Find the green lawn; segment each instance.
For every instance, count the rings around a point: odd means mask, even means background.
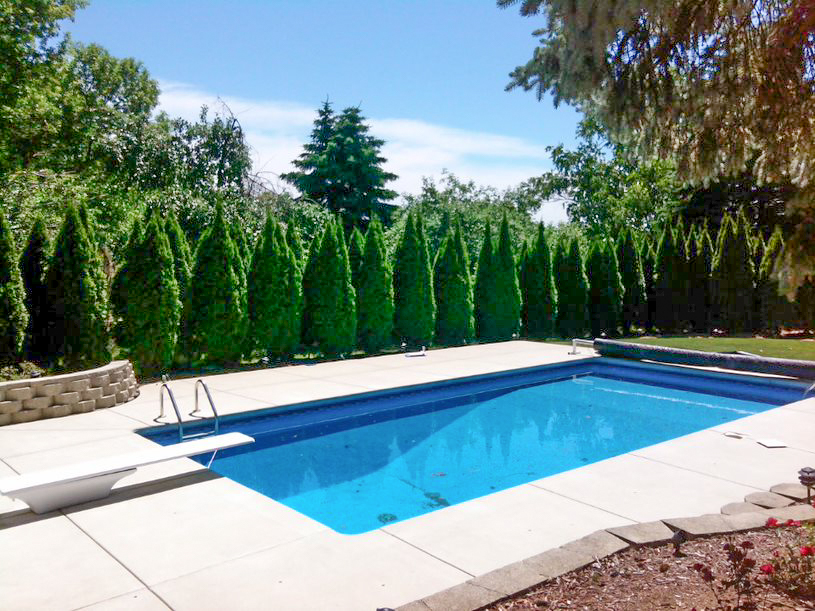
[[[715,352],[722,352],[743,351],[766,357],[811,360],[815,361],[815,340],[789,339],[729,338],[699,337],[637,337],[635,338],[625,338],[620,341],[670,347],[674,348]]]

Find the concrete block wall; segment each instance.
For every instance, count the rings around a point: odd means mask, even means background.
[[[132,365],[129,361],[114,361],[107,365],[91,370],[31,379],[0,382],[0,426],[4,425],[64,416],[75,413],[83,413],[112,406],[126,402],[138,396],[139,392]]]

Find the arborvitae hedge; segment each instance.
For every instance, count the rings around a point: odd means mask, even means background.
[[[305,255],[302,241],[293,225],[289,224],[286,229],[286,241],[288,246],[292,252],[301,272],[305,266]]]
[[[357,345],[368,353],[376,352],[392,343],[394,308],[392,272],[387,258],[382,227],[378,220],[373,219],[368,227],[365,239],[365,248],[359,274],[359,288],[357,292]]]
[[[49,314],[48,332],[50,339],[49,357],[54,358],[63,357],[65,367],[72,369],[99,365],[108,360],[107,299],[105,288],[98,286],[98,279],[104,275],[97,267],[100,263],[87,236],[84,224],[81,220],[76,207],[70,206],[56,241],[55,250],[49,263],[46,283],[48,292]]]
[[[354,349],[356,338],[356,296],[351,280],[351,271],[341,223],[333,220],[326,229],[315,260],[313,272],[318,282],[318,288],[315,294],[316,299],[311,303],[311,335],[315,344],[326,355],[349,353]]]
[[[164,230],[164,223],[156,212],[148,223],[144,236],[128,264],[131,289],[138,286],[139,290],[131,290],[123,324],[129,329],[125,334],[130,343],[125,345],[137,371],[144,375],[157,373],[171,366],[176,349],[182,306],[178,284],[175,273],[175,263],[169,241]]]
[[[18,257],[10,227],[1,208],[0,210],[0,364],[16,362],[22,355],[23,344],[29,319],[25,304],[25,290],[21,276]]]
[[[815,278],[808,276],[796,292],[796,312],[797,326],[804,329],[815,330]]]
[[[717,242],[717,250],[713,266],[713,276],[716,292],[716,323],[731,334],[746,332],[752,329],[751,318],[753,294],[753,267],[746,221],[741,214],[735,218],[725,215]]]
[[[179,288],[180,296],[183,304],[185,300],[191,277],[191,269],[193,265],[192,254],[188,242],[172,209],[167,212],[165,220],[165,232],[169,242],[174,261],[175,271],[175,275]]]
[[[588,283],[583,256],[577,239],[564,236],[558,247],[555,266],[557,277],[558,303],[558,311],[557,326],[558,334],[565,338],[584,337],[589,330],[588,301]]]
[[[525,306],[527,314],[527,333],[529,337],[542,338],[552,337],[555,333],[555,324],[557,319],[558,303],[557,291],[553,271],[551,254],[542,223],[539,223],[537,239],[528,255],[524,275],[525,284],[524,288]]]
[[[452,345],[464,343],[474,336],[472,282],[469,270],[469,263],[459,223],[457,220],[449,229],[440,247],[434,266],[434,289],[437,309],[436,314],[436,341],[441,344]]]
[[[710,272],[713,255],[712,243],[705,224],[692,228],[689,239],[689,249],[690,289],[688,297],[688,317],[692,331],[706,333],[710,327],[711,290],[710,281]]]
[[[303,305],[301,317],[301,343],[308,346],[313,346],[315,339],[313,333],[313,312],[319,299],[320,285],[320,280],[316,273],[317,257],[320,251],[322,241],[327,229],[323,229],[320,233],[316,234],[312,240],[304,265],[302,285]]]
[[[529,248],[526,240],[523,240],[520,253],[517,262],[517,272],[519,288],[521,296],[520,325],[521,331],[521,335],[525,337],[528,336],[528,296],[526,290],[527,281],[526,276],[526,269],[528,264],[529,254]]]
[[[775,333],[779,333],[783,325],[791,323],[794,318],[793,306],[785,297],[779,294],[777,280],[773,278],[772,273],[783,248],[783,240],[781,230],[778,226],[771,236],[764,251],[757,279],[756,292],[758,307],[758,313],[763,329]]]
[[[236,223],[237,224],[229,224],[230,234],[245,271],[249,266],[253,250],[253,246],[247,238],[246,234],[242,226]]]
[[[130,291],[138,292],[142,290],[138,282],[131,280],[133,262],[138,259],[140,255],[139,250],[144,232],[144,228],[140,219],[136,219],[131,229],[129,238],[124,250],[122,260],[116,271],[111,287],[110,301],[113,314],[113,332],[117,343],[121,346],[129,346],[133,342],[127,335],[133,326],[126,324],[127,313],[130,301]]]
[[[648,331],[653,331],[656,326],[656,280],[655,276],[656,268],[656,248],[652,239],[646,235],[643,238],[640,244],[640,254],[643,266],[643,273],[646,289],[645,319],[644,326]]]
[[[633,327],[645,326],[647,301],[645,280],[639,246],[632,230],[628,229],[623,231],[616,245],[616,251],[621,279],[625,288],[623,299],[621,317],[623,334],[628,334]]]
[[[393,273],[395,309],[394,329],[397,336],[412,346],[429,345],[432,341],[435,328],[435,304],[430,263],[421,218],[414,219],[412,212],[408,217],[403,235],[396,249]]]
[[[521,296],[518,282],[517,269],[510,236],[507,217],[504,215],[499,232],[498,246],[494,266],[497,275],[495,279],[496,303],[498,307],[495,313],[495,318],[497,337],[508,339],[518,335],[520,330],[520,320]]]
[[[348,249],[349,261],[352,277],[352,283],[356,291],[359,291],[359,284],[360,270],[365,249],[365,239],[358,228],[354,227],[350,236]]]
[[[260,348],[271,357],[283,357],[293,354],[299,344],[300,334],[300,319],[302,302],[300,269],[288,245],[280,224],[269,215],[266,221],[263,232],[257,242],[248,277],[248,311],[250,326],[251,348]]]
[[[621,323],[621,315],[624,291],[619,272],[615,250],[611,244],[598,240],[592,245],[588,258],[587,265],[589,284],[589,310],[591,335],[598,338],[604,334],[608,336],[616,336]]]
[[[20,261],[20,266],[25,295],[25,305],[29,314],[29,318],[24,349],[25,356],[29,361],[42,362],[47,358],[49,345],[48,340],[48,310],[46,276],[50,246],[42,217],[37,217],[33,225]]]
[[[655,324],[662,333],[674,333],[681,330],[683,322],[682,316],[683,312],[681,301],[686,295],[687,267],[684,263],[675,232],[671,227],[666,225],[659,243],[657,254],[655,270]]]
[[[218,363],[234,363],[240,360],[246,331],[247,315],[245,280],[241,275],[243,267],[227,226],[221,203],[216,205],[216,215],[212,225],[203,235],[196,249],[196,260],[194,265],[185,315],[193,352],[206,355],[207,361]]]

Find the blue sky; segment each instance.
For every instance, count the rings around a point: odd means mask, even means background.
[[[64,25],[76,41],[100,43],[116,56],[139,58],[162,87],[161,107],[172,115],[195,119],[202,103],[215,108],[220,97],[240,119],[252,149],[256,168],[274,183],[275,175],[288,170],[309,134],[316,109],[327,97],[337,109],[359,104],[373,134],[387,141],[382,153],[388,160],[387,168],[401,177],[389,186],[401,192],[418,192],[422,176],[439,177],[443,168],[480,184],[505,188],[551,168],[546,146],[562,143],[572,147],[579,114],[566,105],[554,110],[550,99],[538,102],[533,92],[504,91],[510,70],[530,57],[536,41],[531,33],[542,21],[521,17],[515,9],[498,10],[493,0],[156,0],[92,0],[89,7],[78,12],[75,21]],[[565,213],[554,203],[542,215],[548,221],[565,220]]]

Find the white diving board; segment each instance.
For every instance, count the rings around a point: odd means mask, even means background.
[[[179,443],[60,467],[0,479],[0,494],[22,500],[36,513],[41,514],[64,507],[107,497],[111,492],[113,485],[121,479],[135,472],[138,467],[179,458],[198,455],[243,445],[254,442],[253,438],[237,431]]]

